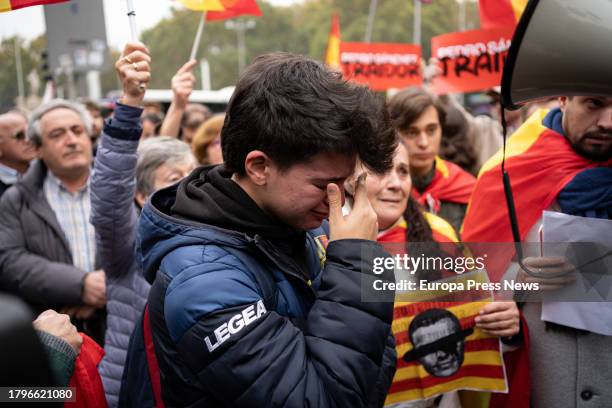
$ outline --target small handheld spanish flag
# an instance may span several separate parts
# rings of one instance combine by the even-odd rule
[[[206,18],[207,21],[223,20],[237,17],[243,15],[261,16],[263,15],[256,1],[254,0],[219,0],[223,7],[223,10],[217,11],[212,10],[207,13]]]
[[[330,31],[328,39],[328,43],[326,52],[325,63],[329,66],[335,69],[340,69],[340,45],[341,41],[340,34],[340,25],[338,15],[334,14],[332,18],[332,22]]]
[[[57,3],[66,2],[70,0],[0,0],[0,12],[6,12],[22,8],[39,5],[45,5]]]
[[[196,11],[220,11],[225,10],[220,0],[178,0],[183,6],[191,10]]]

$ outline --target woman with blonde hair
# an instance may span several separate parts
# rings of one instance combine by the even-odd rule
[[[224,124],[225,114],[216,114],[202,124],[198,129],[193,139],[192,144],[193,153],[200,164],[204,165],[224,163],[223,162],[221,147],[221,130]]]

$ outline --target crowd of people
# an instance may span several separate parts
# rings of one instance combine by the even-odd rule
[[[14,109],[0,116],[0,301],[25,303],[35,316],[29,321],[48,357],[38,360],[40,372],[52,372],[45,385],[72,386],[88,397],[80,406],[182,406],[451,407],[519,406],[530,407],[603,407],[611,400],[612,362],[604,351],[612,346],[609,336],[542,320],[540,303],[519,304],[508,299],[482,305],[473,326],[504,344],[509,390],[505,397],[468,403],[459,390],[418,401],[389,401],[408,387],[402,376],[400,347],[411,341],[414,347],[444,338],[461,325],[453,315],[435,309],[413,321],[406,338],[394,324],[394,292],[384,291],[368,301],[363,300],[374,279],[397,280],[393,268],[374,275],[373,258],[415,252],[415,244],[427,244],[435,254],[447,243],[464,253],[469,242],[513,242],[507,211],[490,212],[491,204],[505,206],[501,172],[494,172],[501,159],[502,135],[498,117],[473,116],[451,96],[436,96],[423,87],[401,90],[384,103],[368,89],[345,81],[338,72],[305,57],[283,53],[261,55],[243,72],[225,112],[213,114],[206,106],[188,103],[195,81],[193,60],[182,66],[172,80],[174,98],[167,112],[143,102],[152,73],[150,54],[144,44],[129,43],[114,67],[124,91],[106,120],[96,104],[56,100],[43,104],[28,115]],[[604,96],[562,96],[541,106],[534,103],[512,118],[507,170],[531,176],[513,186],[517,201],[521,240],[533,240],[545,210],[610,221],[612,214],[612,95]],[[434,377],[449,377],[457,371],[463,351],[452,344],[419,357],[424,369]],[[527,266],[555,275],[568,266],[567,258],[526,258]],[[449,271],[422,269],[412,279],[437,280],[449,276]],[[548,284],[545,277],[534,277],[507,261],[522,279]],[[6,381],[28,381],[28,373],[22,372]],[[385,243],[400,244],[395,254],[387,253]],[[9,326],[0,335],[9,339],[16,331]],[[433,334],[424,330],[428,324],[443,327]],[[572,280],[556,278],[555,289]]]

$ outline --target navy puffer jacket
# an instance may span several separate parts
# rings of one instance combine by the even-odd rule
[[[395,352],[390,329],[393,313],[393,293],[387,293],[385,301],[362,302],[362,287],[372,287],[372,282],[382,277],[372,275],[371,256],[386,256],[377,242],[359,240],[342,240],[330,242],[325,253],[321,245],[326,239],[322,228],[305,234],[306,271],[270,241],[258,235],[251,236],[171,215],[177,188],[173,187],[155,193],[141,213],[138,250],[147,280],[154,280],[148,300],[150,323],[161,379],[162,396],[166,406],[199,407],[365,407],[382,405],[395,370]],[[276,292],[272,304],[266,299],[256,274],[265,274],[273,280]],[[392,280],[392,270],[381,278]],[[138,394],[141,390],[132,389],[127,392]]]

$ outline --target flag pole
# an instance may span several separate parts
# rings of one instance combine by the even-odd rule
[[[206,19],[207,11],[204,11],[200,20],[196,35],[190,56],[190,60],[192,60],[196,58],[200,43],[202,34],[204,29]]]
[[[421,46],[421,0],[414,0],[413,5],[414,5],[413,10],[413,43]]]
[[[136,15],[133,3],[133,0],[126,0],[127,4],[127,8],[128,10],[127,14],[129,21],[130,28],[131,34],[131,42],[138,42],[138,31],[136,25],[136,18],[135,20]],[[145,90],[145,86],[142,82],[139,85],[140,90],[143,91]]]
[[[135,20],[136,15],[135,10],[133,4],[133,0],[126,0],[127,2],[128,13],[127,13],[129,21],[130,28],[131,34],[131,40],[134,42],[138,41],[138,32],[136,26],[136,18]]]
[[[370,43],[372,38],[372,34],[374,21],[377,7],[377,0],[371,0],[370,4],[370,8],[368,16],[366,33],[365,36],[365,41],[366,43]]]

